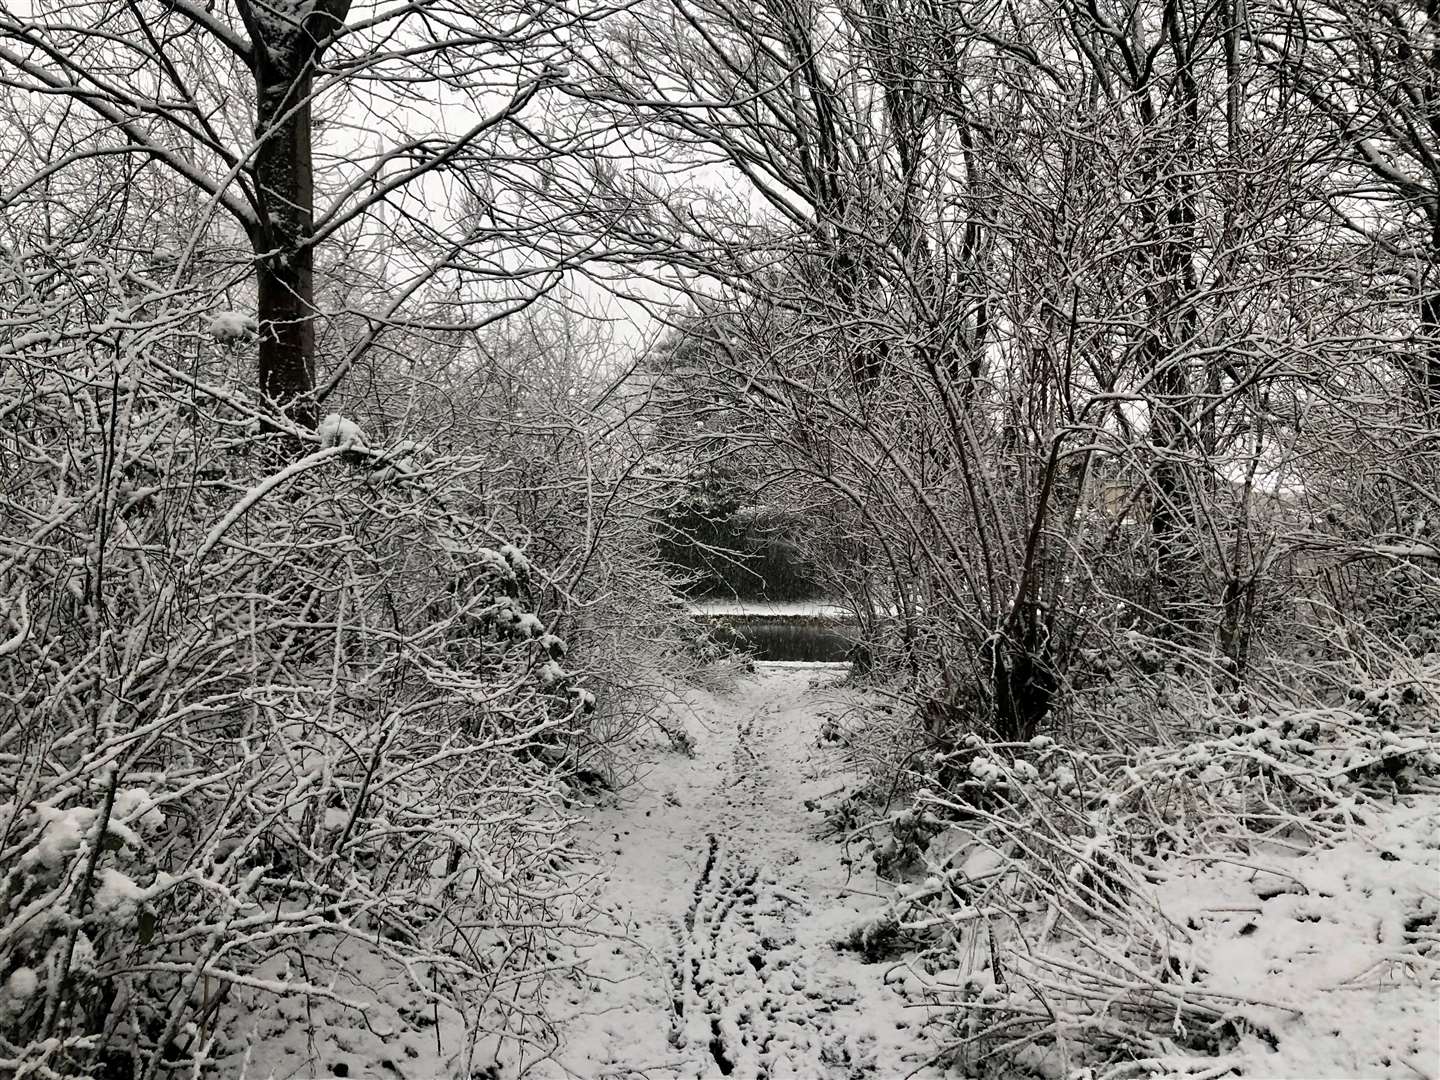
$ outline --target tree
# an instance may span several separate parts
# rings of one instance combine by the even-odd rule
[[[1393,260],[1393,271],[1410,294],[1414,338],[1400,361],[1414,387],[1415,400],[1421,412],[1440,410],[1440,130],[1435,117],[1440,98],[1440,41],[1435,34],[1435,5],[1414,0],[1383,0],[1377,3],[1330,0],[1318,4],[1281,1],[1254,9],[1242,25],[1257,57],[1270,68],[1279,99],[1297,111],[1306,109],[1322,140],[1334,146],[1335,172],[1331,183],[1333,211],[1363,244],[1373,245]]]
[[[390,277],[398,301],[374,316],[365,346],[403,319],[403,303],[437,275],[471,286],[471,301],[513,307],[547,287],[569,252],[546,247],[547,222],[528,195],[551,177],[559,152],[523,123],[520,116],[561,73],[547,64],[568,26],[592,16],[520,4],[458,7],[444,0],[369,6],[354,11],[349,0],[297,4],[239,0],[218,5],[179,0],[96,0],[81,5],[37,3],[22,13],[0,6],[0,81],[36,99],[67,102],[43,115],[67,149],[29,172],[12,172],[3,199],[11,204],[36,185],[104,158],[123,157],[177,177],[238,224],[249,243],[258,335],[257,388],[278,427],[314,428],[322,402],[335,390],[354,356],[333,357],[335,368],[316,384],[316,324],[330,315],[316,304],[316,251],[348,235],[384,236],[392,247]],[[513,241],[527,234],[540,263],[517,259]],[[446,213],[427,213],[423,207],[440,192],[451,205]]]
[[[1366,332],[1336,284],[1349,254],[1335,245],[1312,130],[1297,124],[1267,89],[1244,84],[1236,15],[1227,4],[1161,0],[1143,7],[1031,3],[1012,10],[887,2],[820,8],[759,0],[740,9],[678,0],[650,5],[631,23],[607,23],[587,53],[592,76],[574,91],[648,133],[658,167],[648,174],[654,254],[708,281],[716,339],[743,333],[691,387],[737,418],[732,426],[778,476],[827,485],[856,515],[847,547],[870,562],[837,577],[890,583],[876,610],[896,612],[909,663],[943,683],[977,686],[1008,731],[1024,734],[1047,712],[1068,665],[1107,605],[1189,649],[1218,636],[1235,652],[1237,604],[1255,567],[1238,556],[1253,520],[1225,494],[1250,463],[1274,458],[1283,432],[1272,406],[1335,370],[1326,340]],[[749,188],[758,213],[730,193],[706,193],[702,177],[717,168]],[[1100,489],[1125,487],[1129,511],[1094,515]]]

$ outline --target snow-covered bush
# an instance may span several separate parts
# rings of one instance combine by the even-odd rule
[[[938,1053],[973,1075],[1064,1077],[1225,1074],[1244,1054],[1258,1075],[1306,1075],[1337,1054],[1313,1046],[1343,1034],[1319,995],[1332,992],[1376,1014],[1390,1043],[1358,1030],[1351,1040],[1370,1067],[1400,1076],[1430,1028],[1415,1006],[1440,988],[1433,942],[1434,875],[1440,872],[1435,796],[1440,793],[1440,657],[1350,636],[1321,656],[1271,660],[1238,689],[1219,664],[1215,679],[1165,666],[1151,674],[1129,672],[1081,694],[1069,741],[1043,735],[1024,743],[996,743],[973,733],[948,755],[910,755],[899,772],[878,773],[870,786],[902,795],[888,810],[879,801],[846,838],[849,856],[895,886],[895,896],[838,943],[878,960],[906,956],[931,1011]],[[873,749],[878,738],[912,739],[886,711],[851,732],[852,758],[880,770],[895,763]]]
[[[389,1029],[387,1066],[402,1075],[469,1074],[524,1041],[532,1058],[551,1038],[532,1006],[538,985],[567,971],[562,938],[584,926],[584,887],[567,868],[562,749],[583,729],[596,699],[567,665],[564,642],[532,607],[524,580],[542,571],[466,509],[475,458],[434,456],[383,470],[364,466],[386,455],[354,437],[309,442],[298,458],[257,451],[243,419],[244,396],[211,389],[187,360],[188,298],[149,302],[144,319],[112,314],[103,347],[89,323],[46,321],[56,301],[25,290],[54,276],[54,253],[11,257],[3,272],[18,322],[28,295],[45,333],[0,338],[0,459],[0,686],[9,710],[0,734],[0,1072],[20,1076],[157,1075],[222,1066],[262,1072],[328,1069],[349,1053],[352,1075],[381,1071],[359,1043],[334,1034],[347,1024]]]
[[[432,442],[460,446],[485,464],[460,504],[471,515],[522,546],[534,569],[518,571],[517,594],[566,643],[562,666],[582,676],[594,697],[594,709],[566,746],[572,765],[604,774],[611,770],[613,745],[651,727],[674,687],[706,676],[722,652],[708,647],[684,604],[677,602],[675,573],[663,562],[650,521],[657,505],[670,496],[644,468],[652,449],[631,418],[641,409],[630,387],[611,385],[615,344],[557,307],[537,305],[523,318],[487,330],[482,358],[462,357],[431,345],[425,362],[435,369],[417,395],[416,411],[445,417]],[[378,439],[394,422],[361,397],[354,414],[368,436]],[[406,363],[428,346],[417,334]],[[405,377],[385,369],[376,381]]]

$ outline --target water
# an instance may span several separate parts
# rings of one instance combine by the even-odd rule
[[[777,661],[841,662],[849,659],[855,642],[844,626],[828,620],[763,617],[730,616],[712,621],[711,636],[717,641],[749,653],[758,661]]]

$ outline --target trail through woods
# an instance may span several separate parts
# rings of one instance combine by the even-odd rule
[[[562,1022],[562,1048],[540,1071],[547,1076],[802,1078],[812,1080],[910,1073],[931,1054],[917,1036],[920,1016],[886,980],[889,964],[869,964],[831,944],[864,908],[877,902],[860,875],[848,881],[839,848],[814,804],[844,784],[836,753],[819,739],[826,703],[838,700],[837,672],[805,667],[769,667],[727,696],[693,696],[694,757],[657,750],[636,785],[589,819],[590,842],[609,859],[605,896],[619,936],[593,949],[590,985],[553,1004]]]
[[[723,695],[693,691],[671,718],[694,738],[694,756],[656,745],[635,748],[637,779],[588,815],[582,838],[602,863],[608,936],[586,950],[587,982],[571,983],[550,1004],[562,1043],[552,1058],[531,1065],[543,1077],[710,1078],[833,1080],[867,1077],[936,1077],[946,1021],[923,1036],[927,996],[916,974],[898,961],[865,962],[861,954],[835,946],[886,902],[869,861],[858,856],[852,875],[823,808],[856,783],[839,750],[822,736],[828,718],[844,713],[849,694],[836,670],[763,664],[759,673]],[[1435,1077],[1438,1063],[1432,958],[1437,806],[1433,795],[1386,801],[1346,838],[1310,849],[1250,841],[1228,853],[1174,861],[1146,901],[1188,934],[1194,993],[1228,1003],[1245,1025],[1212,1051],[1116,1063],[1104,1072],[1065,1069],[1062,1050],[1041,1049],[1041,1073],[1078,1076]],[[1059,941],[1047,953],[1083,972],[1094,958]],[[943,971],[936,976],[958,986],[968,972]],[[1018,1009],[1029,1000],[1023,979],[1016,981]]]

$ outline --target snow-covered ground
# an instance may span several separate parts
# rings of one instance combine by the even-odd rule
[[[696,615],[713,616],[787,617],[846,618],[849,614],[848,610],[842,606],[821,601],[748,601],[706,600],[691,603],[690,608]]]
[[[839,668],[766,665],[729,695],[690,694],[687,700],[694,757],[652,746],[640,780],[590,817],[589,840],[608,866],[605,900],[615,935],[590,951],[590,987],[576,986],[552,1005],[561,1024],[562,1048],[537,1074],[550,1077],[712,1077],[817,1079],[931,1074],[919,1028],[922,1015],[886,984],[887,964],[869,964],[832,946],[863,910],[881,902],[865,880],[850,880],[815,802],[835,793],[847,779],[819,738],[824,710],[843,699]]]
[[[958,1018],[956,994],[932,993],[957,971],[923,985],[910,964],[865,958],[835,946],[896,896],[857,860],[852,876],[819,808],[856,782],[820,734],[826,719],[847,706],[840,666],[761,664],[758,673],[724,695],[690,691],[675,718],[695,741],[693,757],[656,745],[633,750],[639,779],[590,813],[584,838],[602,866],[609,937],[587,949],[588,983],[571,983],[549,1002],[559,1024],[560,1050],[530,1074],[552,1078],[784,1078],[937,1077],[934,1058]],[[1201,993],[1228,1003],[1248,1034],[1216,1048],[1216,1056],[1117,1062],[1102,1071],[1058,1069],[1048,1052],[1033,1058],[1038,1074],[1064,1076],[1414,1077],[1440,1078],[1440,1017],[1430,952],[1440,881],[1436,857],[1440,818],[1433,796],[1385,806],[1370,828],[1333,847],[1298,854],[1279,845],[1172,867],[1153,897],[1155,910],[1194,937],[1193,952],[1180,960]],[[952,1006],[927,1033],[923,1024],[941,999]]]
[[[1440,903],[1440,806],[1431,795],[1378,806],[1370,822],[1333,847],[1301,852],[1278,845],[1205,862],[1189,874],[1178,874],[1157,891],[1158,907],[1176,924],[1194,928],[1196,981],[1208,991],[1234,996],[1238,1013],[1269,1034],[1273,1044],[1249,1034],[1228,1058],[1240,1076],[1341,1080],[1358,1077],[1435,1078],[1440,1074],[1440,999],[1436,993],[1434,945]]]

